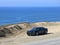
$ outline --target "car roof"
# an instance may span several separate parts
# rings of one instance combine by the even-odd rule
[[[28,31],[36,31],[36,28],[45,28],[43,27],[35,27],[30,30]]]
[[[45,28],[43,27],[35,27],[33,28],[31,29],[41,28]]]

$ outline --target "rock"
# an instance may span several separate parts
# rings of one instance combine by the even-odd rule
[[[15,34],[15,35],[21,32],[22,31],[26,30],[25,29],[30,27],[30,23],[22,23],[18,24],[14,24],[4,25],[0,26],[0,37],[10,36]]]
[[[22,30],[22,28],[20,26],[16,25],[13,27],[16,28],[18,30]]]
[[[4,32],[1,30],[0,31],[0,37],[5,37],[6,36]]]
[[[4,28],[2,31],[6,34],[11,34],[12,33],[8,28]]]

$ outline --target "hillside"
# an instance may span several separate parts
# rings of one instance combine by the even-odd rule
[[[7,44],[6,45],[10,44],[8,45],[13,45],[14,43],[14,45],[22,43],[22,44],[26,42],[36,41],[39,40],[43,40],[49,38],[53,38],[60,37],[59,33],[60,35],[60,22],[43,22],[29,23],[25,22],[25,23],[12,24],[1,26],[0,27],[0,36],[4,35],[2,36],[4,37],[0,37],[0,45],[1,45],[2,42],[3,45]],[[48,34],[47,35],[37,36],[32,37],[34,36],[27,36],[26,32],[28,31],[26,30],[29,30],[33,28],[34,27],[39,27],[42,26],[48,28]],[[6,43],[5,44],[5,42],[6,42]]]
[[[43,22],[31,23],[26,22],[24,23],[12,24],[1,26],[0,27],[0,36],[2,37],[7,36],[11,35],[9,36],[14,35],[20,33],[23,31],[23,32],[30,28],[36,27],[39,26],[40,27],[41,26],[45,27],[52,26],[60,25],[60,22]]]

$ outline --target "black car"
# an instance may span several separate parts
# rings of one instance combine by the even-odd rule
[[[47,34],[48,30],[47,28],[41,27],[34,27],[34,28],[28,31],[27,30],[27,35],[30,36],[35,36],[45,34]]]

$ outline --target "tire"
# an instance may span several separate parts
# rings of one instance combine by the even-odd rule
[[[31,34],[29,33],[26,34],[29,36],[31,36]]]
[[[36,32],[36,36],[40,35],[38,34],[40,33]]]

